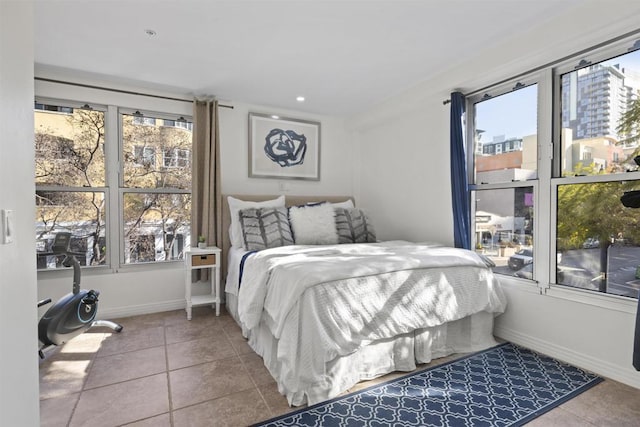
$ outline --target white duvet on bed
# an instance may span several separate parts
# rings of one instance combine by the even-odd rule
[[[480,312],[501,313],[505,307],[505,300],[492,273],[476,253],[469,251],[439,246],[419,245],[406,242],[383,242],[385,243],[324,246],[290,246],[260,251],[246,259],[238,301],[238,316],[245,332],[266,326],[277,340],[278,383],[290,396],[312,388],[323,387],[326,363],[337,357],[347,355],[372,342],[451,322]]]

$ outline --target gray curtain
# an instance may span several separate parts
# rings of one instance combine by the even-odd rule
[[[214,100],[199,100],[195,99],[193,107],[192,178],[192,206],[191,229],[191,246],[197,246],[198,236],[205,236],[207,245],[222,248],[222,207],[220,169],[220,151],[218,117],[218,102]]]

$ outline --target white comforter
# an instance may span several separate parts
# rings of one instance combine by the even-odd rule
[[[397,241],[384,243],[325,246],[289,246],[260,251],[246,260],[238,301],[238,315],[244,331],[252,331],[263,321],[278,341],[277,357],[281,365],[280,378],[276,378],[283,388],[294,391],[322,381],[326,362],[338,356],[348,354],[373,341],[392,337],[421,328],[429,327],[460,319],[478,312],[502,313],[506,303],[493,275],[479,256],[471,251],[432,245],[423,245]]]

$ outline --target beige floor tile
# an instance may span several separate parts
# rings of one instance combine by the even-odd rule
[[[561,408],[554,408],[554,409],[527,423],[527,427],[593,427],[594,425],[582,418],[570,412],[566,411]]]
[[[153,327],[135,330],[130,331],[125,329],[120,333],[114,333],[104,339],[101,347],[97,354],[100,357],[137,350],[164,345],[164,327]]]
[[[187,321],[186,316],[186,309],[180,309],[178,310],[168,311],[163,313],[164,315],[164,325],[169,326],[177,323],[181,323]]]
[[[138,379],[85,391],[81,393],[79,401],[69,426],[87,426],[96,427],[121,425],[169,412],[167,377],[165,373]]]
[[[171,417],[169,413],[166,413],[161,415],[134,422],[129,424],[124,424],[128,427],[171,427]]]
[[[198,319],[194,318],[190,321],[186,321],[170,325],[165,327],[166,335],[166,340],[167,344],[170,344],[198,339],[218,335],[223,335],[222,325],[219,320],[219,319],[215,317],[210,317]]]
[[[638,427],[640,424],[640,390],[608,379],[563,404],[561,408],[581,417],[594,424],[600,426],[633,427]]]
[[[79,397],[79,393],[72,394],[40,401],[40,427],[51,427],[66,426],[70,420],[71,416]]]
[[[160,346],[97,358],[94,362],[84,387],[84,390],[116,383],[160,373],[166,371],[166,359],[164,346]]]
[[[41,362],[39,370],[40,380],[40,399],[47,399],[80,392],[89,373],[93,355],[70,353],[63,353],[57,352],[52,354],[45,360]]]
[[[271,411],[271,415],[264,418],[265,419],[281,415],[300,409],[300,407],[290,407],[288,403],[287,398],[278,391],[277,384],[275,382],[267,384],[261,385],[258,388],[263,398]]]
[[[225,334],[219,332],[218,334],[210,335],[205,338],[171,344],[166,345],[169,366],[169,370],[173,370],[198,364],[236,356],[236,352],[230,343]]]
[[[219,360],[169,372],[170,378],[171,396],[173,408],[180,408],[244,390],[256,388],[238,357]]]
[[[159,313],[156,313],[133,316],[123,318],[113,319],[113,321],[123,326],[123,331],[132,332],[130,331],[164,326],[166,314],[163,312]]]
[[[88,331],[75,337],[60,347],[60,353],[74,353],[78,354],[83,353],[87,353],[93,356],[99,349],[103,341],[110,333],[98,332],[98,328]],[[105,329],[100,328],[101,332]]]
[[[249,373],[254,382],[257,386],[274,383],[275,385],[275,380],[265,366],[263,360],[260,356],[253,352],[239,356],[242,362]]]
[[[257,391],[254,389],[236,393],[178,410],[174,412],[174,427],[208,427],[227,426],[231,427],[246,426],[264,419],[270,418],[269,410]]]
[[[250,354],[254,354],[256,353],[252,350],[247,341],[241,334],[232,333],[230,334],[226,331],[225,331],[233,347],[238,355]]]

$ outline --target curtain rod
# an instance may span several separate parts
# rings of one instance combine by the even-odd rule
[[[624,39],[640,33],[640,30],[636,29],[614,38],[600,43],[572,54],[531,69],[527,71],[484,87],[464,95],[467,97],[473,96],[486,90],[513,80],[559,64],[569,60],[573,59],[597,49],[604,47],[610,44],[615,43]],[[628,51],[637,50],[640,40],[638,40]],[[443,105],[450,103],[450,99],[443,100]]]
[[[80,83],[64,81],[46,78],[38,77],[33,78],[37,80],[54,83],[70,85],[94,89],[104,90],[126,94],[144,96],[175,101],[188,102],[193,102],[193,100],[164,96],[132,91],[120,89],[99,86]],[[230,105],[218,104],[219,107],[234,109],[234,106]]]

